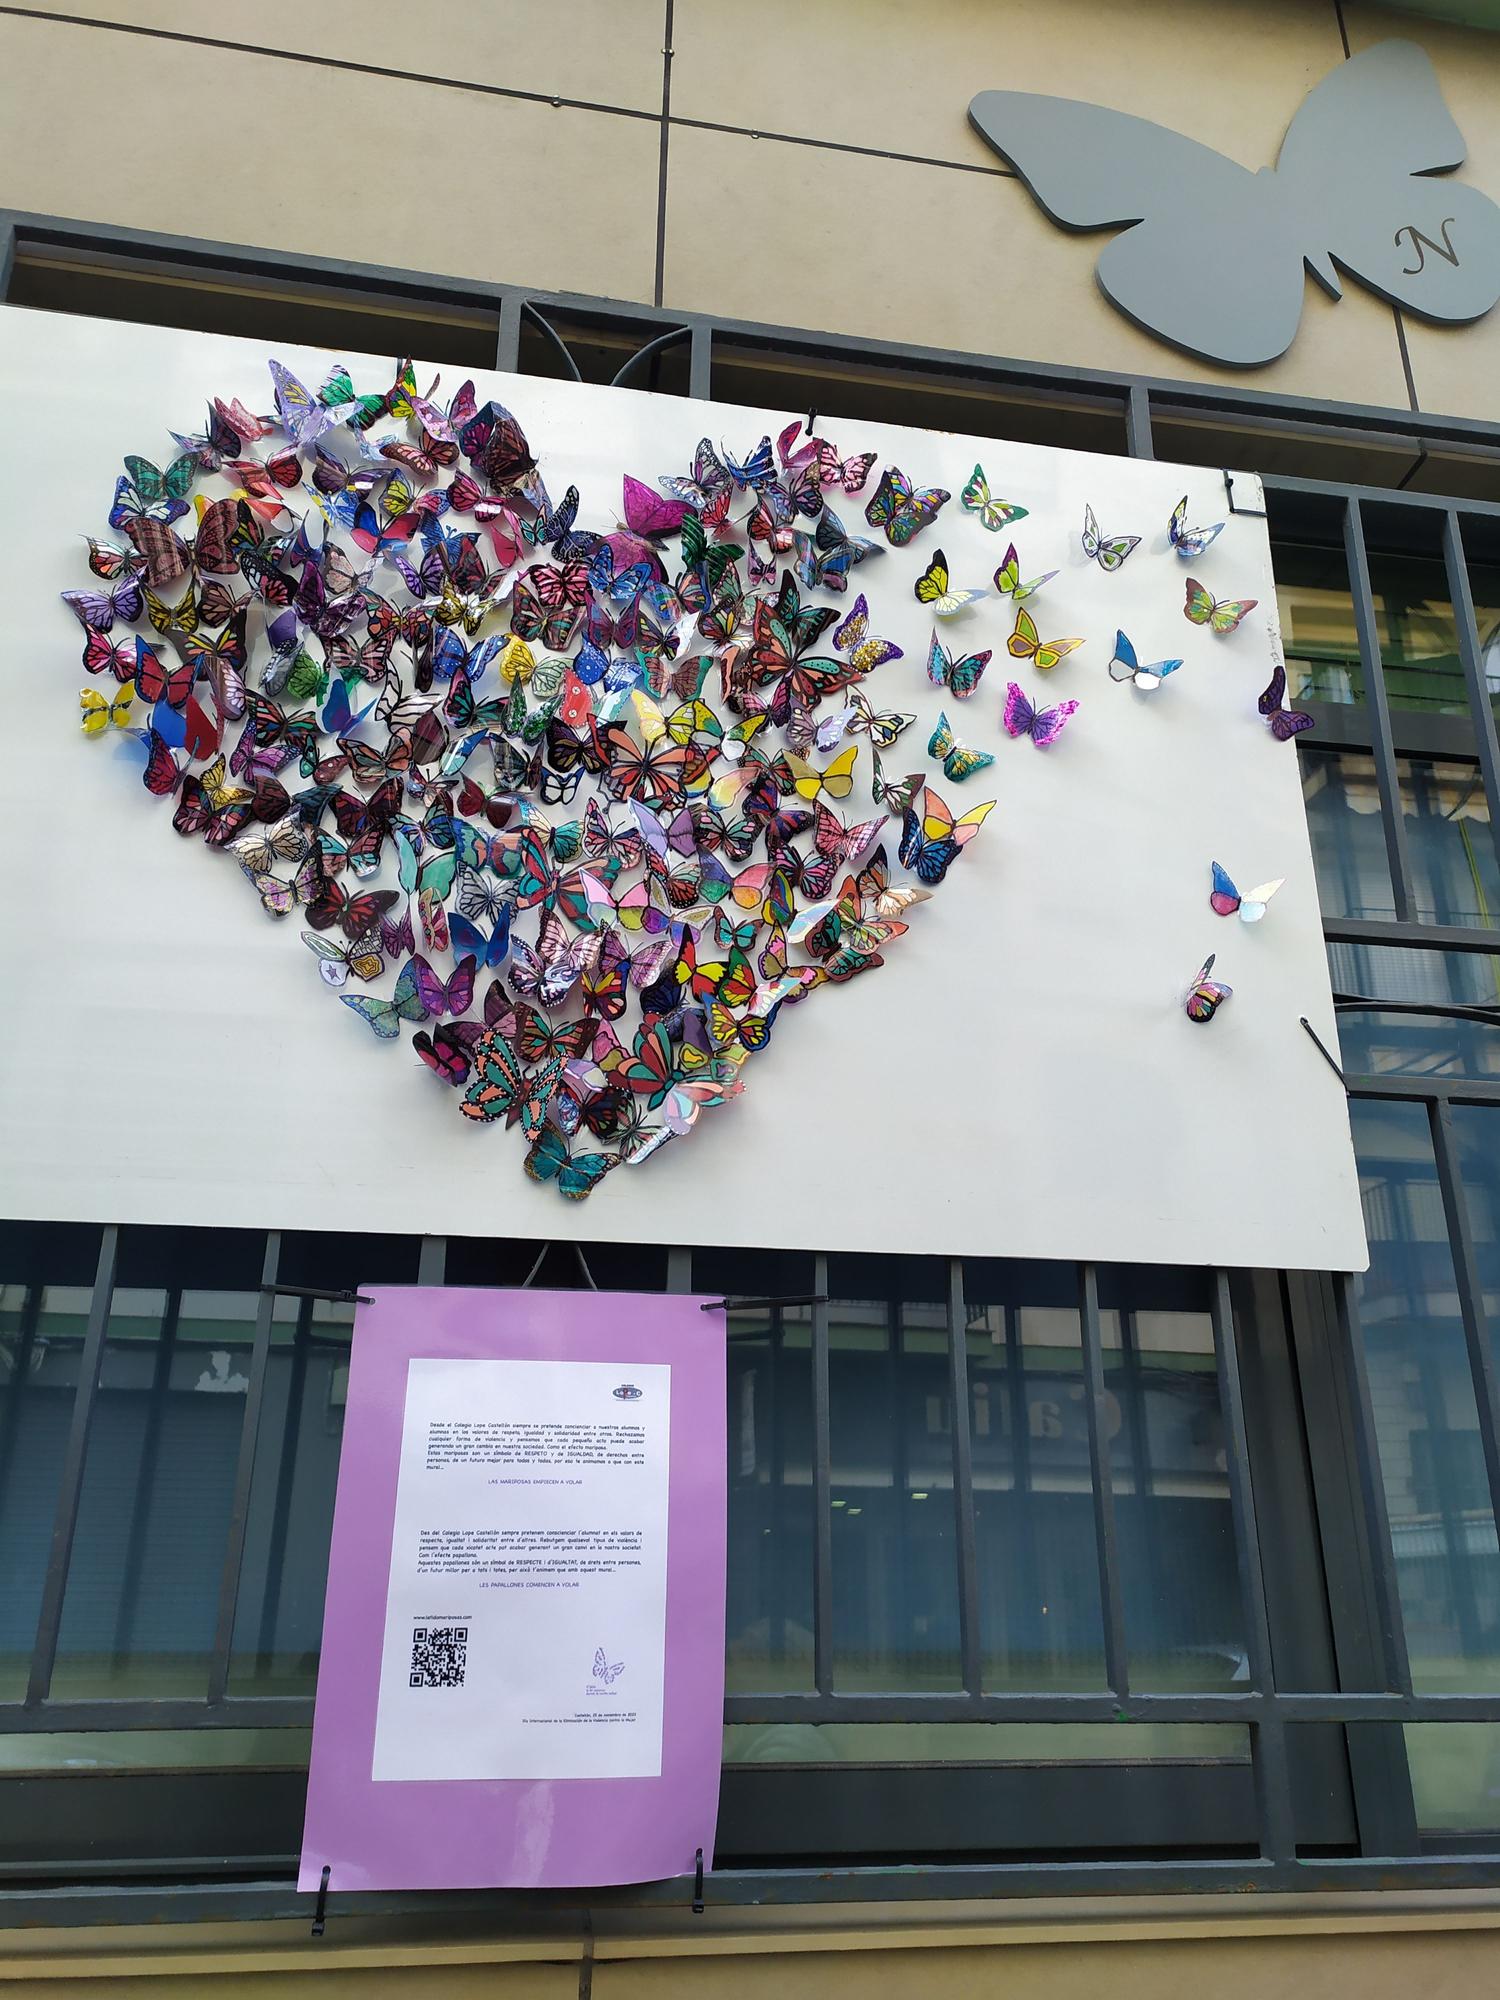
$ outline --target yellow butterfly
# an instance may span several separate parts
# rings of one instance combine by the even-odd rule
[[[1026,518],[1030,510],[1009,502],[993,498],[982,466],[976,464],[973,473],[961,493],[961,505],[967,511],[977,514],[986,529],[995,532],[1014,521]]]
[[[148,587],[143,588],[143,596],[148,618],[155,630],[164,634],[176,629],[188,634],[196,633],[200,622],[198,601],[194,586],[190,582],[182,599],[174,606],[167,604]]]
[[[1207,624],[1214,633],[1221,635],[1233,633],[1247,614],[1256,607],[1257,600],[1216,600],[1195,578],[1186,579],[1186,599],[1184,614],[1189,621],[1199,625]]]
[[[1018,607],[1015,628],[1008,641],[1008,650],[1014,658],[1030,658],[1038,669],[1049,670],[1084,642],[1082,638],[1073,637],[1045,642],[1040,641],[1036,625],[1024,608]]]
[[[526,640],[510,635],[496,663],[496,671],[501,681],[508,685],[525,685],[531,682],[537,670],[537,659]]]
[[[638,687],[631,690],[631,700],[639,726],[643,744],[648,750],[668,734],[667,721],[660,707],[644,689]]]
[[[850,746],[822,771],[817,770],[794,752],[786,751],[778,761],[792,777],[792,789],[800,796],[812,803],[824,792],[832,799],[841,800],[849,796],[853,787],[853,769],[858,753],[858,746]]]
[[[135,691],[132,683],[121,689],[111,698],[107,698],[95,688],[80,689],[81,725],[87,735],[94,736],[106,731],[112,724],[120,729],[128,725],[131,713]]]
[[[929,606],[936,617],[943,618],[951,617],[988,594],[984,589],[961,589],[951,585],[946,557],[942,549],[937,549],[928,566],[914,584],[914,596],[919,603]]]
[[[221,752],[201,774],[200,783],[214,810],[220,811],[229,806],[245,802],[251,797],[250,793],[233,784],[227,782],[227,763],[225,757]]]

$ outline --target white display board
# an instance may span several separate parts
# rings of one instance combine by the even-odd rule
[[[518,1134],[470,1124],[402,1042],[382,1044],[322,984],[295,921],[270,923],[228,860],[172,833],[170,809],[141,788],[138,763],[77,731],[80,630],[57,594],[86,582],[84,532],[101,533],[124,453],[165,460],[214,394],[269,408],[268,351],[261,343],[8,309],[0,317],[8,407],[3,539],[4,828],[10,973],[0,993],[0,1212],[22,1217],[1362,1270],[1367,1258],[1345,1096],[1298,1020],[1338,1046],[1295,748],[1273,740],[1255,710],[1280,648],[1265,521],[1237,514],[1204,557],[1184,565],[1166,545],[1167,516],[1185,491],[1194,524],[1224,516],[1224,483],[1217,472],[863,423],[821,423],[840,451],[881,454],[865,494],[837,504],[852,532],[886,462],[955,495],[932,528],[856,570],[877,630],[906,650],[866,684],[877,706],[916,710],[919,722],[885,758],[890,775],[918,768],[940,707],[995,767],[959,786],[935,779],[956,812],[992,796],[997,808],[879,971],[784,1012],[741,1097],[637,1169],[615,1171],[585,1204],[524,1178]],[[520,418],[553,494],[580,485],[583,526],[614,527],[623,475],[685,471],[701,435],[743,451],[796,414],[486,373],[476,383]],[[1081,634],[1087,643],[1048,676],[1006,656],[1013,609],[994,595],[946,627],[948,643],[995,653],[973,700],[941,699],[924,675],[932,621],[911,586],[939,546],[959,584],[985,584],[1013,533],[1025,573],[1062,572],[1031,604],[1044,637]],[[1079,698],[1082,709],[1049,752],[1001,731],[1008,679],[1047,699]],[[1285,886],[1258,927],[1211,913],[1208,868],[1218,859],[1242,886],[1284,875]],[[1181,615],[1188,571],[1221,596],[1260,599],[1238,634],[1220,640]],[[1181,654],[1186,665],[1149,698],[1107,675],[1117,626],[1146,660]],[[1030,518],[995,536],[958,504],[975,461]],[[1206,1027],[1187,1020],[1181,998],[1210,950],[1235,996]],[[1113,576],[1083,556],[1078,534],[1087,502],[1105,532],[1144,538]],[[361,390],[389,385],[390,359],[346,356]],[[317,383],[333,356],[281,347],[277,358]],[[846,814],[870,812],[868,749]],[[1257,505],[1256,481],[1236,476],[1238,505]]]

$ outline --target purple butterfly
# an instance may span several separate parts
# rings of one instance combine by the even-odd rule
[[[127,624],[140,616],[143,600],[141,579],[131,576],[107,592],[87,590],[71,590],[60,593],[64,602],[71,608],[85,628],[107,634],[117,619]]]
[[[623,480],[623,511],[626,524],[632,534],[642,537],[670,534],[680,530],[690,505],[684,498],[669,498],[656,494],[648,486],[626,474]]]
[[[1068,699],[1047,708],[1033,707],[1018,684],[1011,682],[1008,687],[1002,718],[1005,729],[1012,738],[1028,734],[1037,748],[1047,748],[1056,741],[1066,723],[1080,705],[1076,699]]]
[[[1285,708],[1286,674],[1284,665],[1278,662],[1270,682],[1258,699],[1258,708],[1278,741],[1287,741],[1304,731],[1314,726],[1314,718],[1308,712]]]

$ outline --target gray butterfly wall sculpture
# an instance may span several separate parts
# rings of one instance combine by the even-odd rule
[[[1500,301],[1500,207],[1470,185],[1431,177],[1460,165],[1466,150],[1423,49],[1391,39],[1354,56],[1316,85],[1292,118],[1274,168],[1251,172],[1206,146],[1140,117],[1069,99],[1009,91],[983,91],[968,106],[971,125],[1017,172],[1050,218],[1071,230],[1122,228],[1097,259],[1098,284],[1119,310],[1156,335],[1199,356],[1234,365],[1259,366],[1283,354],[1295,336],[1302,310],[1305,265],[1335,298],[1342,296],[1341,269],[1381,296],[1433,322],[1465,322],[1479,317]]]

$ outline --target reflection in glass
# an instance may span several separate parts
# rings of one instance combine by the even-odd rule
[[[946,1297],[948,1267],[935,1259],[831,1258],[829,1334],[835,1682],[841,1690],[943,1689],[961,1686]]]
[[[1340,1007],[1338,1020],[1344,1070],[1355,1075],[1459,1076],[1479,1079],[1500,1075],[1500,1023],[1446,1019],[1438,1015]],[[1334,995],[1424,1004],[1500,1007],[1500,958],[1474,953],[1331,942],[1326,946]]]
[[[58,1482],[70,1423],[99,1250],[99,1230],[68,1225],[9,1225],[4,1229],[0,1292],[0,1700],[19,1700],[26,1691],[58,1495]]]
[[[1372,1406],[1413,1679],[1420,1689],[1487,1691],[1500,1685],[1500,1567],[1471,1377],[1461,1322],[1458,1285],[1449,1245],[1426,1108],[1422,1104],[1354,1099],[1350,1105],[1371,1259],[1369,1270],[1355,1285],[1368,1360]]]
[[[1490,813],[1478,764],[1469,762],[1412,756],[1397,761],[1401,798],[1411,864],[1413,913],[1417,921],[1491,928],[1500,923],[1500,871],[1491,834]]]
[[[1500,1827],[1500,1725],[1489,1722],[1441,1722],[1404,1725],[1418,1827],[1425,1833],[1481,1833]]]
[[[1324,916],[1394,920],[1395,912],[1373,757],[1366,753],[1337,749],[1304,740],[1299,746],[1303,789],[1321,907]]]
[[[968,1259],[964,1265],[972,1458],[983,1683],[987,1690],[1046,1687],[1096,1689],[1106,1684],[1075,1270],[1066,1265]]]
[[[1249,1681],[1237,1571],[1226,1453],[1206,1272],[1104,1266],[1099,1279],[1117,1540],[1132,1685],[1144,1689],[1205,1688]]]
[[[1368,551],[1368,563],[1387,702],[1393,710],[1413,710],[1432,715],[1468,716],[1469,708],[1445,566],[1441,559]],[[1292,697],[1340,706],[1364,703],[1363,671],[1343,549],[1277,542],[1273,552],[1278,605]],[[1471,571],[1482,646],[1493,639],[1500,617],[1479,607],[1492,580],[1478,569]],[[1499,672],[1490,698],[1500,697]]]
[[[120,1281],[113,1295],[86,1457],[76,1533],[63,1607],[52,1693],[63,1698],[125,1694],[202,1695],[206,1689],[257,1309],[261,1245],[259,1236],[204,1233],[190,1259],[177,1232],[126,1231],[121,1233]],[[203,1275],[210,1265],[224,1277],[223,1287],[186,1288],[179,1280]],[[167,1282],[132,1283],[137,1278],[159,1277]]]
[[[354,1308],[338,1302],[281,1299],[273,1320],[247,1518],[228,1685],[230,1693],[310,1694],[315,1689],[332,1518],[347,1390]],[[377,1284],[412,1284],[418,1279],[419,1245],[410,1237],[291,1231],[282,1237],[278,1269],[280,1282],[337,1291]],[[528,1267],[536,1249],[500,1239],[495,1248],[500,1263],[526,1249]],[[505,1284],[498,1271],[471,1281]],[[455,1245],[448,1245],[450,1283]]]
[[[811,1385],[811,1316],[807,1307],[728,1315],[728,1570],[726,1594],[726,1686],[730,1692],[804,1690],[814,1685],[812,1570],[813,1528]]]

